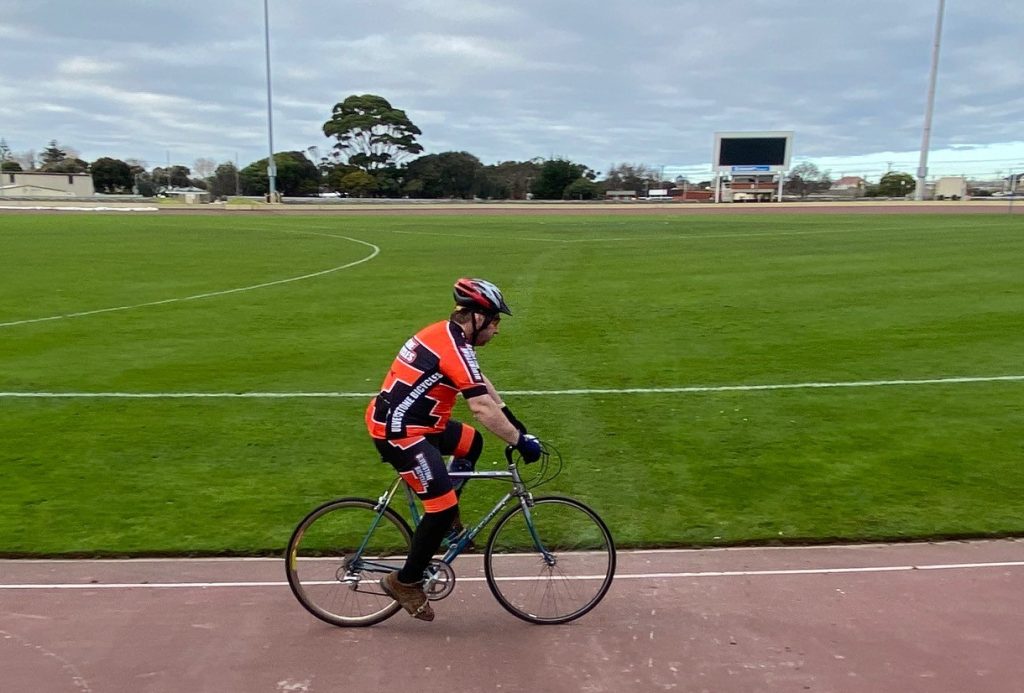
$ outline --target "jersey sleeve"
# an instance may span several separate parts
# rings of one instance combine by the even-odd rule
[[[451,350],[441,360],[441,370],[455,385],[464,397],[468,399],[488,393],[485,382],[476,357],[475,351],[471,345],[467,343],[460,329],[449,324],[449,331]]]

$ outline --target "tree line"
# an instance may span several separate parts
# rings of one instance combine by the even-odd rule
[[[610,190],[627,190],[644,197],[653,188],[669,189],[686,183],[696,188],[710,188],[710,181],[663,180],[660,170],[641,164],[612,164],[604,175],[583,164],[564,158],[507,161],[486,165],[468,151],[450,151],[426,155],[416,138],[423,133],[404,112],[376,94],[351,95],[335,105],[321,130],[335,142],[324,157],[315,146],[303,151],[274,152],[275,189],[284,196],[341,195],[355,197],[488,199],[599,200]],[[251,163],[239,170],[233,162],[217,163],[209,159],[198,159],[192,169],[179,165],[147,169],[141,161],[103,157],[93,162],[83,161],[74,150],[52,140],[37,158],[33,151],[15,157],[4,140],[0,140],[0,171],[34,170],[65,173],[90,173],[98,193],[134,193],[152,197],[171,188],[194,187],[204,189],[217,199],[235,195],[262,196],[269,192],[268,157]],[[831,188],[831,176],[808,162],[794,166],[784,183],[785,191],[802,197]],[[906,195],[913,191],[914,179],[908,174],[889,174],[867,192],[885,196]]]

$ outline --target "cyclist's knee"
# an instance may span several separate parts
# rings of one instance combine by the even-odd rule
[[[448,469],[449,472],[471,472],[475,470],[476,460],[465,458],[454,458],[451,462]]]

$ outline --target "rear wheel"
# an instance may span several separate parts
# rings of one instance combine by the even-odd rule
[[[389,618],[400,609],[400,605],[385,594],[378,584],[379,578],[403,566],[411,544],[412,532],[404,519],[390,508],[378,512],[375,501],[359,498],[342,498],[321,505],[303,519],[293,533],[286,551],[286,571],[289,584],[294,595],[305,608],[316,617],[337,626],[368,626]]]
[[[491,592],[504,608],[519,618],[537,624],[558,624],[574,620],[594,608],[607,593],[613,578],[616,559],[613,540],[607,526],[595,512],[584,504],[569,498],[547,497],[535,499],[527,514],[521,505],[506,513],[497,523],[489,538],[484,561],[486,579]]]

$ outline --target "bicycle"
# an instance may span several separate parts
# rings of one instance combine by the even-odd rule
[[[529,478],[523,479],[513,447],[506,448],[507,471],[449,472],[453,479],[505,480],[512,486],[479,521],[448,542],[442,558],[432,560],[424,575],[424,589],[430,601],[445,599],[454,590],[456,577],[451,565],[496,516],[511,505],[492,528],[482,557],[487,585],[499,604],[513,615],[534,624],[561,624],[577,619],[592,610],[605,596],[614,576],[616,556],[612,534],[594,510],[574,499],[562,496],[533,497],[531,490],[557,476],[563,466],[560,453],[547,443],[538,466]],[[335,626],[371,626],[399,612],[400,604],[384,593],[378,582],[381,577],[402,567],[410,546],[413,530],[420,518],[415,493],[398,476],[376,500],[346,496],[324,503],[309,513],[294,530],[286,551],[286,573],[291,590],[303,607],[316,617]],[[391,506],[403,487],[412,525]],[[550,464],[553,451],[557,465]]]

